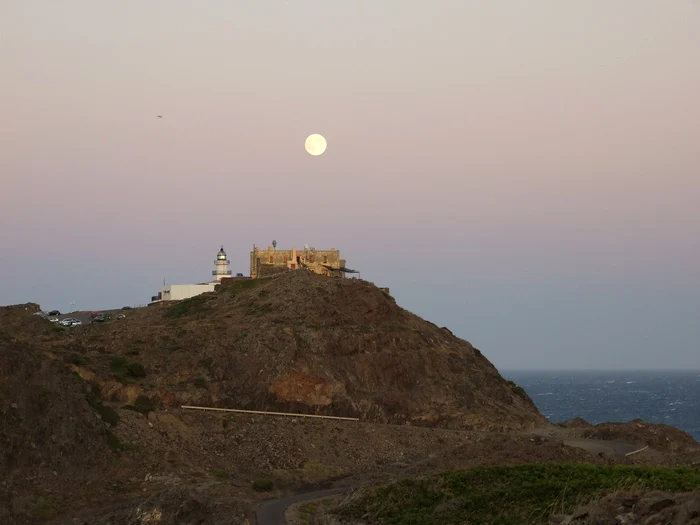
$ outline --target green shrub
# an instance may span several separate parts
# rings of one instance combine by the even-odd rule
[[[234,415],[235,416],[230,416],[223,419],[222,421],[222,425],[223,429],[227,429],[230,425],[232,423],[236,422],[238,419],[238,417]]]
[[[122,443],[120,439],[115,435],[109,431],[107,433],[107,443],[110,448],[115,451],[136,451],[140,449],[137,445],[126,443]]]
[[[137,349],[132,349],[125,352],[125,355],[132,356],[140,355],[139,354],[139,350]]]
[[[113,409],[111,407],[99,404],[94,408],[100,416],[102,420],[109,424],[112,427],[116,427],[119,421],[119,416],[117,412]]]
[[[133,377],[144,377],[147,375],[144,366],[140,363],[135,362],[131,362],[126,365],[127,373]]]
[[[258,492],[263,492],[272,490],[273,484],[270,479],[260,479],[262,480],[257,480],[253,482],[253,489]]]
[[[69,362],[72,364],[79,366],[83,366],[88,364],[89,360],[87,356],[85,356],[78,354],[72,354],[70,357]]]
[[[700,485],[700,470],[687,467],[679,468],[616,465],[602,466],[587,464],[536,464],[512,466],[482,466],[466,470],[452,471],[417,479],[407,479],[384,486],[368,488],[359,494],[357,498],[339,507],[337,511],[342,517],[366,520],[373,523],[389,524],[426,525],[437,523],[468,523],[475,525],[498,523],[503,525],[546,524],[550,514],[571,513],[575,508],[612,491],[636,489],[682,492],[697,490]]]
[[[229,478],[229,474],[226,471],[219,469],[214,472],[214,474],[215,476],[220,479],[227,479]]]
[[[154,404],[152,400],[147,396],[142,394],[137,397],[134,407],[136,410],[144,414],[154,410]]]
[[[508,384],[511,388],[515,394],[521,397],[527,397],[527,395],[524,389],[512,381],[507,381]]]
[[[126,372],[127,360],[125,357],[119,356],[115,356],[110,359],[110,370],[116,374],[122,374]]]
[[[194,383],[195,387],[200,388],[205,388],[206,386],[206,382],[204,377],[200,376],[195,378]]]

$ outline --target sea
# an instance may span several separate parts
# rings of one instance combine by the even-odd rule
[[[700,371],[619,371],[615,372],[587,371],[501,371],[502,376],[514,382],[525,390],[532,399],[541,413],[554,423],[560,423],[579,416],[593,424],[604,422],[626,422],[639,418],[646,422],[666,424],[684,430],[700,443]]]

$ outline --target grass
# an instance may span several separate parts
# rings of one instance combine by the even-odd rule
[[[233,295],[235,295],[243,291],[255,288],[269,281],[269,279],[265,278],[260,279],[238,280],[234,282],[227,282],[225,286],[221,288],[223,292]]]
[[[214,474],[216,478],[223,480],[229,479],[229,473],[224,470],[219,469],[214,471]]]
[[[365,519],[378,524],[426,525],[436,523],[445,525],[467,523],[473,525],[498,523],[503,525],[528,524],[545,524],[551,514],[572,512],[575,508],[608,492],[624,489],[644,489],[677,492],[697,490],[700,486],[700,469],[638,466],[615,466],[539,464],[534,465],[476,467],[470,470],[452,471],[424,478],[405,480],[385,486],[367,489],[334,511],[345,518]]]
[[[185,316],[194,315],[202,312],[206,309],[205,306],[209,299],[210,298],[208,294],[202,294],[190,298],[179,301],[174,304],[167,309],[163,315],[167,318],[176,319]]]

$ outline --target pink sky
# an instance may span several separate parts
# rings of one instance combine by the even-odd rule
[[[700,224],[700,4],[691,1],[547,2],[439,0],[435,2],[290,0],[209,2],[66,0],[62,2],[23,0],[0,4],[0,304],[34,301],[64,310],[72,300],[87,309],[146,302],[166,277],[171,283],[207,280],[219,245],[224,243],[237,271],[245,272],[252,243],[336,248],[366,278],[391,288],[401,304],[470,340],[500,367],[599,366],[613,349],[623,356],[609,365],[622,367],[642,351],[644,367],[663,357],[670,366],[699,368]],[[310,133],[323,133],[329,148],[322,157],[307,156],[302,145]],[[573,338],[583,319],[593,319],[585,336]],[[630,318],[629,311],[643,301],[655,306]],[[592,347],[600,350],[591,364],[580,356]],[[562,318],[562,303],[577,306]],[[522,362],[523,346],[532,362]]]

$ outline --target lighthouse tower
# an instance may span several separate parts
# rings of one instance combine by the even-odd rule
[[[229,269],[230,262],[227,258],[227,255],[222,245],[220,250],[217,255],[216,263],[216,269],[211,273],[215,277],[215,281],[221,281],[221,279],[231,277],[232,273]]]

